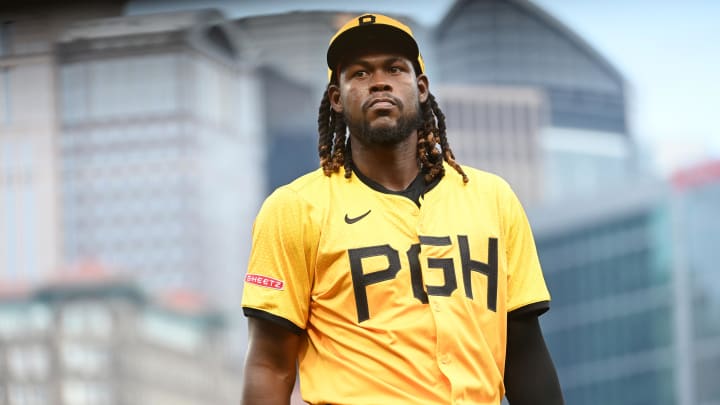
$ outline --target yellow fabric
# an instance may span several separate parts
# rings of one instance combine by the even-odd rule
[[[451,171],[421,199],[421,208],[404,196],[380,192],[363,183],[356,175],[346,180],[340,173],[327,177],[318,169],[275,191],[264,203],[253,228],[253,244],[248,273],[284,281],[282,290],[245,282],[243,307],[257,309],[287,320],[305,330],[306,342],[299,356],[302,399],[312,404],[440,404],[444,403],[499,404],[504,393],[503,378],[505,360],[507,312],[531,304],[550,300],[523,208],[506,182],[494,175],[466,167],[470,182],[464,185],[460,176]],[[497,245],[497,291],[488,291],[490,246]],[[462,274],[468,274],[471,286],[466,287]]]

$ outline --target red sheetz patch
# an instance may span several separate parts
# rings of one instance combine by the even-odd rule
[[[263,287],[279,290],[282,290],[284,286],[284,281],[265,276],[250,274],[245,275],[245,282]]]

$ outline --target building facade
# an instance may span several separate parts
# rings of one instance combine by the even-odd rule
[[[603,187],[620,183],[633,172],[633,145],[628,134],[624,80],[618,71],[588,44],[560,22],[527,0],[458,0],[434,29],[433,34],[436,59],[430,63],[437,65],[436,82],[457,85],[494,85],[532,87],[543,93],[548,102],[548,120],[540,135],[539,144],[544,175],[543,200],[556,200],[563,197],[586,194]]]
[[[231,307],[239,301],[242,269],[246,262],[250,226],[264,192],[264,155],[259,87],[255,68],[241,65],[231,26],[218,12],[200,11],[79,21],[66,30],[57,45],[59,86],[61,98],[59,160],[64,258],[72,263],[90,258],[135,275],[144,286],[152,290],[193,286]]]
[[[122,2],[108,1],[101,4],[89,5],[85,7],[21,5],[0,11],[0,280],[15,283],[34,283],[50,274],[57,265],[61,256],[59,238],[61,232],[58,226],[60,215],[57,205],[57,187],[55,142],[58,132],[58,116],[56,72],[56,61],[53,50],[54,41],[64,25],[78,18],[88,18],[120,14]]]
[[[720,237],[720,219],[716,207],[720,206],[720,163],[714,162],[679,174],[673,182],[653,182],[617,190],[605,199],[570,203],[533,210],[529,213],[534,229],[539,254],[553,298],[552,311],[543,317],[543,331],[557,366],[567,402],[574,404],[714,404],[720,402],[720,392],[716,383],[720,370],[720,303],[717,292],[720,283],[715,264],[720,258],[716,245]]]
[[[258,69],[260,93],[264,96],[258,101],[262,106],[262,114],[257,119],[264,123],[263,146],[267,159],[264,166],[265,178],[264,191],[267,195],[280,186],[288,183],[298,177],[319,167],[319,161],[317,149],[318,141],[317,121],[320,98],[310,85],[292,80],[272,67],[263,66]]]
[[[547,101],[543,93],[534,88],[513,86],[468,85],[464,86],[439,85],[433,87],[432,93],[440,100],[442,110],[445,116],[450,145],[458,162],[465,165],[482,168],[487,171],[500,174],[510,183],[522,202],[539,202],[543,195],[544,181],[543,164],[540,146],[540,134],[547,121],[548,108]]]
[[[228,364],[223,354],[224,320],[218,313],[185,293],[162,300],[149,297],[134,283],[124,278],[111,277],[86,267],[77,273],[31,290],[12,294],[4,293],[0,300],[0,403],[10,405],[60,405],[225,404],[235,402],[239,396],[240,372]]]

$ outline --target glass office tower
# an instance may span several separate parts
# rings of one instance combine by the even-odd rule
[[[543,330],[557,366],[568,404],[713,404],[720,400],[720,389],[716,383],[720,374],[720,275],[715,265],[720,257],[718,242],[720,238],[720,162],[715,162],[681,173],[670,182],[644,184],[609,194],[604,200],[541,208],[530,212],[540,257],[553,298],[552,309],[543,319]]]
[[[436,83],[451,85],[486,85],[535,88],[548,99],[548,120],[539,137],[543,163],[543,196],[545,200],[555,200],[591,192],[601,187],[622,183],[633,171],[633,148],[627,126],[624,78],[612,64],[569,28],[537,6],[526,0],[457,0],[433,31],[435,59],[427,58],[428,65],[437,67],[437,73],[430,78]],[[478,136],[479,143],[484,139]]]

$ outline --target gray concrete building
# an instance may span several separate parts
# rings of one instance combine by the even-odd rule
[[[154,291],[192,285],[227,307],[234,307],[239,300],[242,270],[246,262],[250,228],[265,187],[263,126],[258,77],[254,66],[241,64],[232,26],[216,11],[197,11],[79,21],[67,28],[57,42],[60,109],[59,164],[64,258],[71,263],[93,257],[118,270],[133,273],[144,286]]]
[[[541,132],[548,122],[548,102],[543,92],[531,87],[486,85],[441,85],[434,87],[432,91],[437,98],[446,117],[447,130],[449,141],[457,160],[463,164],[482,168],[487,171],[500,174],[510,183],[522,202],[536,202],[542,199],[545,184],[541,151]]]
[[[56,141],[59,130],[57,79],[56,73],[57,63],[54,52],[54,41],[68,23],[80,18],[91,18],[121,14],[122,1],[108,1],[100,4],[88,4],[83,7],[47,4],[41,5],[34,2],[19,2],[14,5],[4,4],[0,8],[0,280],[15,283],[34,283],[50,274],[60,261],[61,255],[58,198]]]
[[[85,264],[69,273],[61,273],[49,283],[26,291],[3,291],[0,295],[0,403],[10,405],[126,405],[226,404],[236,402],[239,395],[240,371],[229,364],[224,354],[225,322],[223,317],[195,295],[186,291],[178,291],[163,297],[153,297],[146,294],[131,279],[109,275],[97,265]]]

